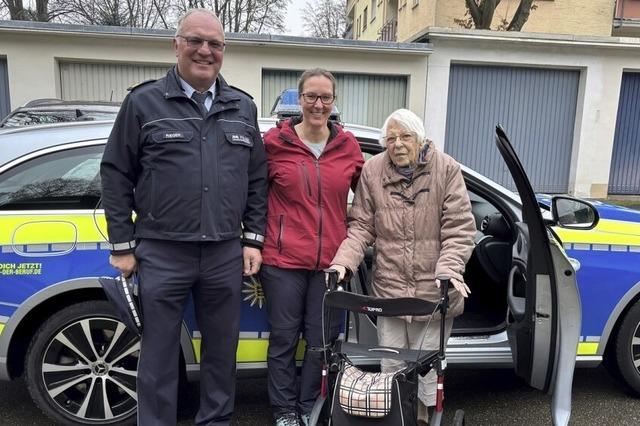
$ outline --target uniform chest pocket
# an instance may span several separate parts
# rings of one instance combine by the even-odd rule
[[[157,131],[152,134],[152,138],[153,142],[158,143],[187,143],[191,141],[193,137],[193,131],[187,130],[170,130],[165,130]]]
[[[253,140],[248,135],[244,133],[232,132],[225,132],[225,137],[228,142],[233,145],[245,146],[251,148],[254,144]]]

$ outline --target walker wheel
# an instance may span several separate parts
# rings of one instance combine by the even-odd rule
[[[464,426],[465,424],[465,415],[464,410],[459,409],[457,410],[456,410],[454,415],[453,424],[455,426]]]

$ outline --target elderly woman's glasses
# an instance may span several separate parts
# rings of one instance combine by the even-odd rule
[[[384,140],[385,140],[386,144],[389,145],[394,143],[399,139],[403,142],[408,142],[414,139],[414,134],[410,133],[402,133],[404,134],[396,135],[391,135],[385,136]]]
[[[181,38],[186,41],[187,45],[191,48],[195,48],[199,49],[205,42],[211,51],[224,51],[225,47],[225,43],[217,40],[212,40],[202,39],[198,37],[187,37],[180,35],[175,36]]]
[[[310,104],[315,104],[319,98],[323,105],[329,105],[335,100],[335,96],[331,95],[319,95],[312,93],[302,93],[301,96],[305,103]]]

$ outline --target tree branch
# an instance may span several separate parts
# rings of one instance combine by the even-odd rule
[[[508,27],[507,26],[507,31],[520,31],[528,19],[533,5],[533,0],[521,0],[519,5]]]

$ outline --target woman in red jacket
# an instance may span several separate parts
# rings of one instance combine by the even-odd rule
[[[356,138],[329,119],[335,100],[336,81],[332,74],[324,69],[311,69],[303,73],[298,84],[299,101],[303,117],[295,117],[281,123],[264,135],[269,172],[268,216],[267,229],[262,256],[261,281],[266,296],[267,312],[271,328],[268,353],[268,390],[273,413],[278,426],[305,424],[320,390],[321,368],[321,352],[313,349],[322,347],[322,300],[325,287],[323,269],[328,267],[333,256],[346,234],[346,213],[349,188],[355,189],[363,163],[363,157]],[[306,341],[307,347],[299,384],[296,380],[295,354],[301,331]]]

